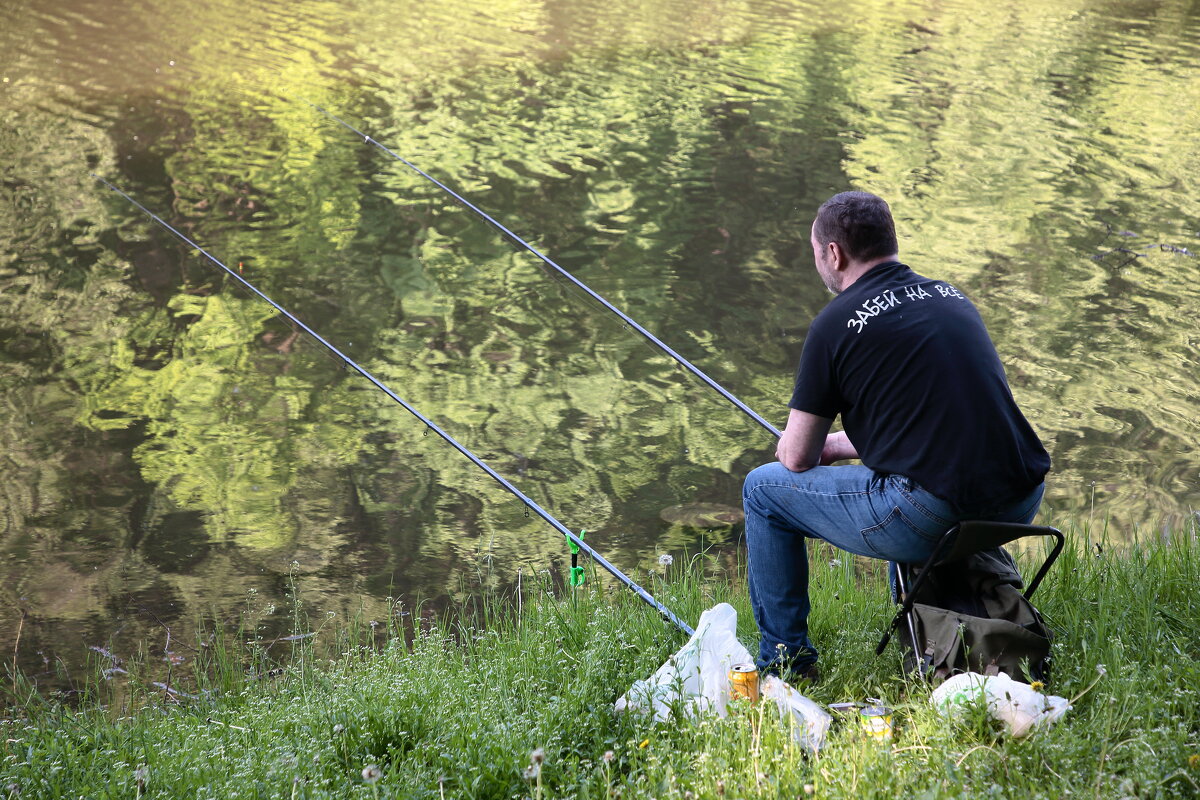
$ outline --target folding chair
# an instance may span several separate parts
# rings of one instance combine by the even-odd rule
[[[889,568],[894,579],[893,599],[900,603],[900,607],[881,639],[876,649],[876,655],[881,655],[893,634],[902,622],[906,624],[907,646],[911,647],[915,668],[920,662],[924,639],[919,630],[919,623],[914,614],[914,606],[927,582],[937,569],[948,564],[956,565],[954,572],[959,572],[958,563],[989,550],[1022,538],[1033,536],[1050,536],[1056,540],[1054,547],[1022,595],[1026,601],[1031,597],[1063,549],[1065,542],[1063,534],[1053,527],[989,521],[962,521],[948,530],[939,540],[928,559],[921,565],[892,563]],[[988,614],[981,606],[979,611],[963,613],[988,618]],[[1019,585],[1019,576],[1013,568],[1011,583]],[[1041,622],[1039,614],[1028,604],[1037,622]]]

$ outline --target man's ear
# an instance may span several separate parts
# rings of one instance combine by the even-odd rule
[[[831,262],[836,270],[844,270],[848,264],[845,253],[836,241],[831,241],[827,246],[830,250]]]

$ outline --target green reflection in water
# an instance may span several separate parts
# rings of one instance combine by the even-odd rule
[[[656,551],[716,542],[720,559],[737,558],[737,532],[668,527],[660,509],[701,500],[736,505],[741,475],[773,450],[755,426],[411,173],[319,117],[300,98],[326,104],[461,190],[623,308],[768,417],[780,419],[808,319],[827,301],[806,252],[809,218],[825,196],[850,186],[880,192],[894,204],[905,257],[917,270],[950,278],[979,303],[1005,360],[1014,390],[1056,458],[1046,509],[1054,516],[1109,518],[1114,539],[1183,522],[1200,504],[1196,374],[1200,163],[1200,22],[1188,2],[1136,3],[858,3],[835,14],[814,3],[293,3],[151,1],[116,16],[101,2],[10,9],[0,31],[0,164],[0,373],[2,641],[13,641],[19,607],[30,611],[20,652],[28,669],[40,670],[39,650],[77,662],[86,644],[130,642],[196,614],[277,601],[293,561],[301,590],[323,610],[385,612],[384,596],[459,597],[565,561],[565,549],[544,525],[369,386],[89,181],[89,167],[116,179],[252,279],[396,389],[627,569],[650,568]]]

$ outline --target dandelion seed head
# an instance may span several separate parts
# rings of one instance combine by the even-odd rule
[[[602,756],[602,760],[607,764],[611,763],[614,760],[615,756],[614,752],[611,750],[606,750]]]
[[[1096,668],[1098,675],[1102,677],[1105,676],[1107,671],[1105,665],[1099,663]]]
[[[338,723],[333,726],[333,734],[339,734],[343,733],[345,729],[344,725]]]
[[[805,794],[812,794],[815,792],[815,788],[814,784],[808,783],[810,784],[804,784],[803,790]]]
[[[375,783],[381,778],[382,774],[381,769],[376,764],[368,764],[363,768],[362,773],[363,780],[369,783]]]
[[[665,553],[659,556],[658,560],[658,564],[662,567],[668,567],[672,565],[674,560],[672,555]]]
[[[526,780],[535,780],[539,778],[541,769],[541,764],[532,764],[523,770],[523,775]]]
[[[543,748],[540,747],[533,750],[530,755],[530,760],[532,764],[539,765],[545,761],[545,752]]]
[[[138,783],[143,784],[148,781],[150,772],[148,766],[142,763],[134,772],[134,778]]]

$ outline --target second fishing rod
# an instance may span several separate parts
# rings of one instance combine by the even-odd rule
[[[755,422],[777,438],[781,436],[781,432],[759,414],[625,313],[572,274],[480,208],[409,160],[401,156],[377,140],[333,114],[323,107],[305,100],[307,104],[332,120],[361,137],[365,143],[375,146],[445,192],[461,205],[474,213],[489,224],[514,244],[525,249],[619,318],[626,324],[723,397]]]

